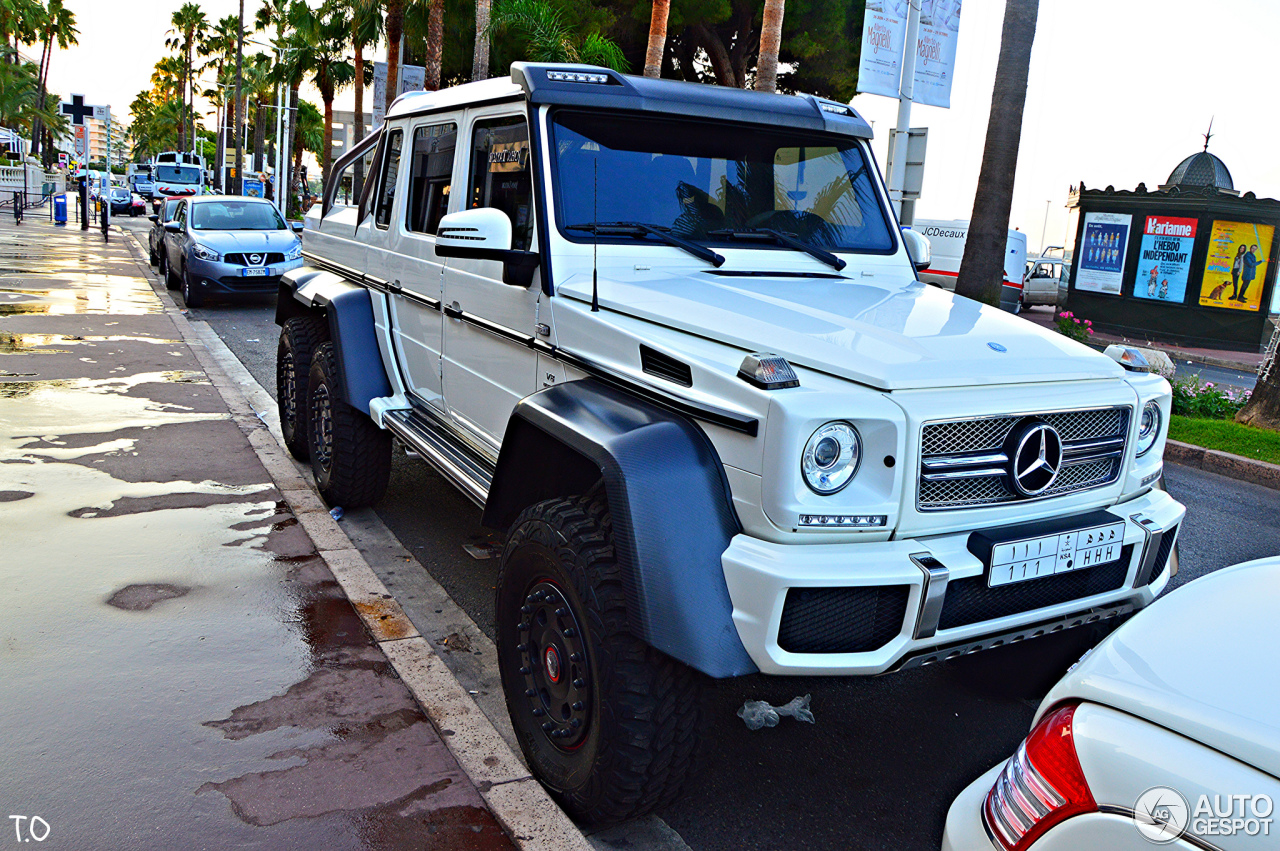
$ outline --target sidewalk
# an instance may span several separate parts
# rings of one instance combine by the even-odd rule
[[[1262,353],[1254,351],[1231,351],[1171,345],[1167,343],[1127,338],[1098,332],[1092,336],[1091,343],[1104,346],[1113,343],[1118,343],[1155,349],[1165,352],[1175,362],[1181,360],[1234,369],[1256,372],[1263,359]],[[1023,310],[1020,316],[1050,330],[1056,330],[1053,320],[1057,308],[1037,307]]]
[[[0,579],[8,605],[0,629],[0,802],[43,847],[68,848],[501,849],[514,846],[492,811],[490,781],[477,788],[424,711],[386,653],[418,654],[416,633],[395,604],[371,591],[354,606],[329,565],[350,546],[326,554],[313,538],[329,516],[300,517],[290,505],[306,501],[307,492],[282,492],[260,459],[272,440],[260,421],[226,401],[213,362],[187,342],[191,326],[150,286],[122,234],[104,247],[100,232],[54,227],[33,217],[20,227],[0,221],[0,504],[5,550]],[[514,773],[509,754],[475,756]]]

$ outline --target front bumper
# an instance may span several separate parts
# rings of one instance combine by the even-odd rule
[[[1074,572],[1060,582],[1055,575],[987,589],[986,565],[968,549],[971,532],[858,544],[785,545],[737,535],[721,558],[733,608],[733,618],[744,647],[762,673],[785,675],[871,675],[931,662],[1128,612],[1149,605],[1167,584],[1171,572],[1166,566],[1185,509],[1164,491],[1155,490],[1106,510],[1115,522],[1124,521],[1123,557],[1118,564]],[[800,632],[810,631],[802,641],[795,641],[800,605],[807,606]],[[856,636],[856,650],[839,650],[840,636]],[[795,651],[796,643],[824,649]],[[786,637],[779,644],[786,614]]]
[[[266,267],[266,274],[259,276],[243,276],[246,266],[218,261],[210,261],[188,256],[187,261],[187,271],[193,285],[206,292],[226,294],[277,293],[281,276],[286,272],[302,265],[301,259],[272,264]]]

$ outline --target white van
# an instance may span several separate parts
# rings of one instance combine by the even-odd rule
[[[918,274],[921,280],[954,292],[969,229],[969,220],[922,220],[914,221],[910,228],[929,238],[932,254],[930,267]],[[1011,229],[1008,231],[1007,248],[1004,260],[1004,274],[1001,306],[1018,313],[1022,305],[1022,285],[1027,255],[1027,242],[1025,233]]]

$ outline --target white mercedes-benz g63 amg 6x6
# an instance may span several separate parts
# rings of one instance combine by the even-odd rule
[[[928,243],[898,227],[870,148],[871,129],[850,106],[811,96],[785,96],[623,75],[600,67],[514,63],[510,77],[400,96],[381,127],[333,165],[321,203],[306,216],[305,266],[285,275],[279,297],[278,391],[283,434],[293,455],[310,461],[325,500],[348,508],[377,501],[387,486],[393,437],[412,449],[483,508],[483,523],[506,533],[496,593],[497,644],[509,715],[531,769],[574,817],[601,822],[631,817],[671,800],[689,772],[702,718],[700,678],[750,674],[875,675],[1122,615],[1149,604],[1166,586],[1183,507],[1159,487],[1171,395],[1166,380],[1017,318],[918,281]],[[360,159],[368,163],[361,192],[351,182]]]

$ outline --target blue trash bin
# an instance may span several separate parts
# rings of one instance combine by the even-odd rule
[[[56,225],[65,225],[67,222],[67,197],[65,193],[54,197],[53,202],[53,217]]]

